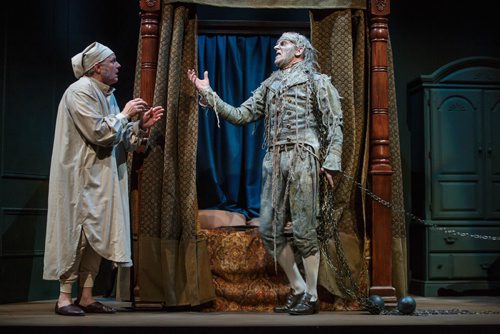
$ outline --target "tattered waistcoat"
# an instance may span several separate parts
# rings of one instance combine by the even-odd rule
[[[242,125],[256,120],[262,117],[266,117],[266,143],[269,150],[280,149],[304,149],[316,156],[322,167],[331,170],[341,170],[342,132],[342,115],[339,95],[328,76],[312,71],[300,62],[288,70],[277,70],[256,89],[251,97],[238,107],[234,107],[226,103],[209,87],[200,92],[203,101],[223,118],[236,125]]]

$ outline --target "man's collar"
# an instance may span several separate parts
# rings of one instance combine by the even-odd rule
[[[115,90],[116,89],[94,78],[90,77],[88,78],[90,78],[92,82],[94,82],[103,93],[106,96],[108,96],[112,94]]]

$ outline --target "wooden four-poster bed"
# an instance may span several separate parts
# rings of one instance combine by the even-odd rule
[[[368,2],[367,9],[369,21],[370,59],[369,69],[370,73],[369,92],[369,149],[369,166],[368,170],[370,190],[383,201],[391,202],[391,181],[393,170],[391,165],[389,143],[389,107],[388,54],[388,17],[390,10],[390,0],[373,0]],[[387,304],[396,304],[396,290],[393,285],[392,270],[392,244],[391,209],[380,201],[372,200],[367,207],[365,214],[368,218],[371,234],[371,254],[369,295],[376,294],[382,296]],[[140,86],[140,96],[149,103],[153,104],[155,82],[157,70],[161,0],[140,0],[141,13]],[[132,190],[132,219],[134,244],[137,244],[141,220],[137,188],[141,187],[139,182]],[[135,288],[134,294],[139,294],[138,287],[141,283],[133,280]],[[140,166],[141,157],[134,157],[135,167]],[[134,260],[136,268],[142,266],[136,256]],[[137,256],[137,247],[134,251]]]

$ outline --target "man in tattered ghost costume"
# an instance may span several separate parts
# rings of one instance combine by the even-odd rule
[[[342,115],[338,92],[331,83],[330,78],[317,72],[317,53],[308,40],[300,34],[287,32],[282,35],[274,48],[276,52],[275,63],[279,68],[254,91],[252,96],[238,108],[233,107],[222,101],[210,87],[206,71],[203,80],[197,78],[194,70],[189,70],[188,75],[202,97],[201,103],[210,107],[219,115],[232,123],[241,125],[265,117],[266,123],[266,143],[268,148],[263,163],[263,185],[261,197],[260,222],[259,230],[264,244],[269,253],[273,255],[285,272],[290,283],[291,289],[285,304],[275,307],[275,312],[287,313],[297,315],[315,313],[319,311],[317,284],[320,258],[318,238],[316,230],[319,211],[319,174],[323,174],[327,177],[329,184],[333,186],[333,175],[341,169],[342,131]],[[303,259],[305,279],[301,276],[294,257],[294,251],[284,235],[284,227],[289,220],[292,224],[293,242],[296,250]]]
[[[121,266],[131,266],[130,227],[126,151],[134,150],[140,143],[146,129],[156,123],[163,114],[163,107],[148,108],[146,102],[139,98],[129,101],[121,113],[114,96],[112,85],[118,81],[119,64],[113,51],[100,43],[94,42],[83,51],[72,58],[73,71],[78,80],[69,86],[60,101],[56,123],[49,183],[48,210],[43,279],[60,281],[60,293],[55,308],[56,313],[63,315],[82,315],[86,313],[114,313],[114,309],[94,300],[92,293],[94,279],[98,272],[101,256]],[[72,284],[78,279],[80,284],[79,294],[74,305],[71,298]],[[134,121],[128,120],[138,114],[140,120]]]

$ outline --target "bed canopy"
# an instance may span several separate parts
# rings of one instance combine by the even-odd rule
[[[345,151],[343,157],[347,176],[336,179],[336,220],[340,221],[340,238],[326,242],[325,252],[338,260],[333,266],[322,258],[320,284],[335,295],[347,298],[346,287],[335,281],[334,271],[342,271],[342,261],[347,261],[362,295],[381,295],[388,304],[395,304],[398,296],[406,293],[406,248],[404,216],[392,208],[403,206],[400,158],[391,51],[388,30],[389,0],[255,1],[205,0],[164,1],[156,0],[140,0],[141,23],[136,76],[135,94],[153,105],[162,104],[166,110],[165,119],[151,130],[147,147],[143,152],[134,154],[132,161],[132,225],[135,271],[131,274],[132,300],[144,302],[160,302],[168,306],[199,305],[214,298],[206,241],[200,234],[196,193],[196,149],[198,125],[198,108],[195,91],[186,75],[187,68],[197,68],[197,30],[196,5],[249,8],[300,8],[309,10],[311,42],[320,53],[319,62],[323,73],[328,74],[343,97],[342,104],[345,121]],[[346,246],[347,254],[334,254],[338,251],[335,241]]]

